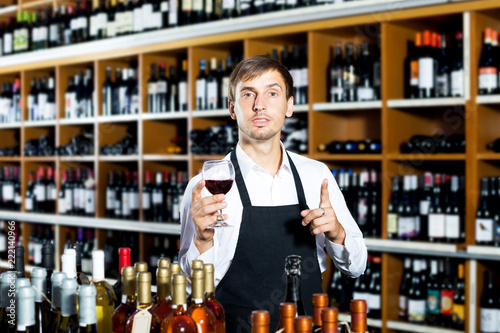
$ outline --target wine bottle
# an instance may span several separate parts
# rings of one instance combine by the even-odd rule
[[[151,183],[151,171],[146,171],[145,176],[145,183],[142,190],[142,201],[143,219],[146,221],[151,221],[152,219],[151,194],[152,190]]]
[[[270,315],[268,311],[264,310],[254,310],[251,314],[251,332],[254,333],[269,333]]]
[[[51,282],[52,288],[52,295],[51,299],[52,303],[52,306],[50,310],[50,328],[49,332],[57,332],[61,321],[61,305],[62,293],[61,295],[62,289],[61,290],[62,281],[67,278],[65,272],[57,272],[52,274]]]
[[[313,319],[311,316],[302,315],[298,316],[294,319],[294,332],[299,333],[312,333],[313,331]]]
[[[14,264],[14,269],[17,278],[24,278],[25,276],[24,252],[24,247],[19,245],[15,247],[14,252],[15,261]]]
[[[370,45],[368,42],[364,42],[361,57],[361,59],[358,59],[359,67],[359,84],[357,88],[357,101],[370,101],[376,99],[375,92],[373,86],[373,69],[372,64],[373,60],[370,54]]]
[[[14,28],[15,23],[14,22],[14,18],[9,16],[8,20],[7,25],[4,32],[3,39],[3,54],[5,55],[9,55],[13,54]]]
[[[132,266],[123,266],[121,272],[121,303],[115,310],[112,317],[112,332],[117,333],[124,333],[125,331],[127,322],[130,317],[136,310],[136,282],[135,271]]]
[[[122,271],[124,267],[131,266],[131,249],[126,247],[123,247],[118,249],[118,251],[119,271],[118,269],[119,274],[123,274]],[[119,278],[118,280],[113,287],[114,292],[116,297],[116,308],[120,303],[117,302],[122,302],[122,279]]]
[[[490,208],[489,185],[488,178],[481,178],[481,193],[476,214],[475,231],[476,243],[484,245],[493,245],[494,241],[493,219],[491,213]]]
[[[171,283],[171,277],[169,268],[160,266],[162,258],[158,262],[158,267],[156,273],[157,289],[157,293],[154,297],[153,301],[156,305],[152,308],[152,312],[153,312],[162,320],[168,317],[172,312]],[[215,321],[215,315],[214,318],[214,333],[216,324]]]
[[[445,272],[442,278],[440,289],[441,289],[441,302],[440,325],[447,327],[451,327],[452,321],[452,309],[455,290],[453,284],[453,280],[451,267],[451,263],[447,257],[445,265]]]
[[[451,314],[452,322],[452,328],[459,330],[464,330],[465,320],[465,292],[464,269],[464,264],[458,264],[458,275],[455,282],[455,292],[453,300],[452,311],[452,316]]]
[[[447,35],[438,35],[437,55],[437,64],[436,87],[436,93],[437,97],[447,97],[451,94],[450,89],[450,75],[449,60],[450,58],[448,54],[447,39]]]
[[[451,181],[445,213],[445,230],[446,238],[447,242],[456,243],[465,241],[465,234],[463,212],[460,207],[458,190],[459,192],[459,177],[455,175],[451,177]]]
[[[16,276],[15,272],[3,272],[0,277],[0,283],[1,293],[0,304],[4,315],[0,319],[0,328],[3,332],[12,333],[16,332],[16,326],[12,322],[12,318],[7,314],[16,310],[15,305],[14,293],[9,293],[10,286],[16,282]]]
[[[157,172],[156,177],[156,186],[153,187],[152,192],[152,208],[154,220],[160,222],[165,220],[164,209],[164,191],[162,187],[162,176],[161,172]]]
[[[418,88],[419,82],[419,73],[418,69],[419,64],[418,60],[420,56],[421,45],[422,41],[422,35],[419,31],[415,35],[415,39],[414,43],[409,42],[408,47],[408,56],[406,61],[407,63],[406,67],[407,73],[407,89],[406,98],[418,98],[419,94]]]
[[[315,293],[317,294],[313,294],[312,302],[313,306],[313,330],[317,330],[321,328],[322,326],[322,320],[321,315],[322,309],[328,307],[328,295],[323,293]]]
[[[381,278],[380,274],[381,271],[380,266],[381,262],[381,258],[376,255],[373,259],[373,272],[370,278],[368,285],[368,297],[367,301],[368,309],[368,315],[370,318],[381,319]]]
[[[90,217],[94,217],[95,215],[95,182],[93,177],[93,173],[91,169],[87,169],[87,178],[85,181],[84,189],[85,193],[84,195],[85,209],[85,215]]]
[[[495,93],[498,88],[498,70],[494,63],[495,63],[492,45],[492,28],[486,28],[484,32],[484,43],[481,52],[479,64],[479,76],[478,78],[479,82],[478,86],[479,90],[478,92],[480,95],[491,94]]]
[[[110,332],[112,328],[112,324],[111,320],[114,308],[115,295],[110,285],[105,281],[104,270],[104,252],[101,250],[94,250],[92,253],[93,275],[92,280],[92,284],[95,285],[97,291],[96,296],[97,300],[96,305],[96,309],[98,314],[97,321],[97,328],[99,332]]]
[[[351,333],[364,333],[368,332],[367,323],[367,305],[365,300],[359,300],[353,299],[350,304],[351,320]]]
[[[328,68],[328,74],[327,81],[329,101],[333,103],[334,102],[339,102],[344,101],[344,85],[343,76],[344,60],[342,56],[342,42],[335,42],[335,57],[333,52],[333,48],[331,48],[330,53],[330,60]]]
[[[178,89],[179,103],[178,101],[179,107],[179,111],[187,111],[188,109],[187,92],[187,60],[183,60],[182,63],[182,70],[179,78]]]
[[[408,299],[409,291],[412,281],[412,272],[411,268],[412,264],[412,260],[407,257],[404,262],[403,278],[402,278],[399,290],[399,311],[398,309],[399,318],[405,320],[408,318]]]
[[[206,71],[205,60],[206,59],[201,59],[200,62],[199,74],[196,79],[196,110],[203,110],[207,109],[207,79],[205,71]]]
[[[58,332],[68,332],[75,333],[79,332],[79,327],[77,309],[77,296],[76,294],[78,285],[75,278],[67,278],[62,281],[60,289],[61,289],[61,314],[59,328]]]
[[[151,297],[151,272],[141,272],[137,274],[137,291],[138,295],[137,302],[137,309],[129,318],[126,325],[126,332],[130,333],[139,327],[143,330],[155,332],[159,332],[162,323],[159,317],[151,311],[153,305]],[[149,318],[148,320],[144,320],[144,318]]]
[[[114,217],[115,209],[115,201],[116,196],[115,189],[114,176],[114,172],[110,170],[108,180],[108,184],[106,188],[106,217],[110,218]]]
[[[421,264],[419,260],[413,260],[413,272],[412,281],[408,293],[408,321],[411,323],[421,324],[425,322],[426,307],[426,303],[427,295],[424,294],[424,287],[422,282],[420,278]]]
[[[428,225],[429,241],[441,241],[445,239],[445,216],[443,206],[443,201],[441,190],[441,181],[442,177],[441,174],[434,174],[434,180],[433,193],[429,208],[428,221]]]
[[[47,300],[44,298],[42,293],[46,294],[47,270],[44,268],[33,268],[31,275],[31,280],[33,287],[37,288],[37,292],[34,296],[34,310],[35,324],[39,332],[49,332],[50,316],[50,306]]]
[[[206,79],[206,93],[207,107],[209,110],[213,110],[218,109],[219,103],[219,84],[217,76],[217,59],[213,56],[210,61],[210,69],[209,74]]]
[[[407,175],[403,177],[403,190],[400,202],[398,208],[398,238],[403,239],[409,239],[414,237],[416,222],[417,215],[412,204],[411,195],[411,176]]]
[[[188,309],[187,314],[196,322],[196,326],[200,328],[201,326],[201,330],[205,332],[216,332],[216,318],[214,314],[205,305],[204,299],[205,297],[205,289],[204,291],[205,283],[205,274],[203,269],[192,269],[192,275],[191,273],[192,283],[192,288],[191,303]]]
[[[21,332],[32,333],[39,332],[39,326],[36,325],[35,316],[35,290],[31,286],[27,286],[17,289],[16,292],[19,302],[17,306],[19,310],[17,313],[19,314],[17,318],[17,332]]]
[[[321,333],[337,333],[338,331],[338,309],[334,307],[326,307],[322,309],[321,314],[322,324]]]
[[[392,181],[392,190],[390,199],[388,207],[387,228],[388,239],[389,238],[393,239],[398,237],[398,219],[399,193],[400,195],[399,186],[400,180],[399,176],[393,176]]]
[[[498,312],[498,307],[497,302],[495,298],[496,293],[494,288],[492,272],[488,270],[484,272],[484,282],[483,289],[480,300],[480,332],[483,333],[497,332]]]
[[[292,333],[294,328],[293,326],[297,311],[294,303],[281,303],[279,308],[280,320],[279,324],[278,329],[285,329],[281,332],[283,333]]]
[[[285,298],[285,302],[292,303],[296,304],[297,315],[305,315],[305,308],[303,302],[301,290],[301,263],[302,257],[295,255],[291,255],[286,258],[285,263],[286,287]]]
[[[97,293],[95,285],[83,285],[78,288],[79,310],[79,332],[92,333],[97,333],[97,327],[96,304],[96,295]]]
[[[205,293],[206,291],[205,306],[213,312],[216,317],[217,323],[216,332],[221,333],[225,332],[225,312],[221,304],[215,299],[214,276],[214,268],[213,264],[204,264],[203,267],[205,274]],[[176,264],[172,263],[170,266],[171,275],[173,275],[175,271]],[[180,271],[180,266],[176,268]]]
[[[358,81],[358,70],[354,54],[354,48],[353,43],[347,43],[345,46],[345,58],[343,72],[343,84],[345,96],[345,100],[348,102],[353,102],[357,100],[356,91],[356,84]]]
[[[427,29],[423,34],[423,47],[421,48],[420,55],[418,61],[418,76],[419,98],[430,98],[436,96],[435,83],[436,76],[435,59],[433,55],[433,51],[431,47],[431,32]]]
[[[186,310],[187,309],[186,300],[186,276],[182,274],[175,274],[172,278],[173,293],[172,302],[172,313],[167,319],[162,322],[161,327],[161,333],[170,333],[174,332],[176,327],[182,323],[183,328],[185,333],[193,333],[197,332],[197,327],[196,323],[188,314]],[[148,273],[142,273],[145,274],[150,274]]]

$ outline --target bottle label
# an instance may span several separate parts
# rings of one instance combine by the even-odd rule
[[[90,19],[90,36],[93,37],[97,36],[98,26],[98,19],[97,15],[92,15]]]
[[[375,99],[375,96],[374,89],[370,87],[358,87],[357,90],[357,97],[358,101],[371,101]]]
[[[46,199],[46,189],[44,185],[35,185],[35,189],[34,190],[37,202],[45,201]]]
[[[441,294],[440,290],[428,289],[427,296],[427,313],[436,315],[441,313]]]
[[[71,38],[72,30],[70,29],[65,29],[64,32],[64,45],[68,45],[71,44]]]
[[[81,188],[83,189],[80,189],[78,199],[79,197],[79,208],[83,210],[85,209],[85,189]]]
[[[34,260],[33,258],[34,265],[40,265],[42,262],[42,248],[43,244],[41,243],[35,243],[34,246]]]
[[[73,200],[72,202],[73,194],[72,189],[66,189],[64,194],[65,196],[65,201],[66,205],[65,212],[71,212],[73,209]]]
[[[309,68],[305,67],[301,69],[301,76],[300,76],[302,81],[301,84],[302,87],[308,87],[308,69]]]
[[[460,235],[460,217],[461,216],[457,215],[446,214],[445,217],[445,229],[446,237],[450,239],[458,239]]]
[[[107,13],[103,12],[98,14],[98,31],[97,31],[99,34],[99,30],[104,30],[102,34],[106,34],[107,24],[108,16],[107,18]]]
[[[440,214],[430,213],[428,219],[428,227],[429,237],[438,238],[444,238],[445,236],[445,214]]]
[[[419,209],[420,215],[427,216],[429,213],[430,204],[430,200],[421,200],[419,204]]]
[[[344,92],[343,88],[339,87],[331,87],[330,92],[332,100],[329,102],[341,101],[343,100],[343,96]],[[335,98],[336,97],[338,98]]]
[[[176,221],[180,219],[180,210],[179,203],[175,201],[172,207],[172,217],[174,221]]]
[[[143,192],[142,195],[142,205],[144,210],[147,210],[151,208],[151,194],[148,192]]]
[[[107,26],[107,37],[111,38],[116,36],[116,25],[115,21],[108,21]],[[115,19],[116,21],[116,18]]]
[[[182,107],[183,104],[187,104],[187,89],[186,82],[179,82],[179,103]]]
[[[48,97],[47,94],[42,93],[38,95],[38,106],[40,114],[39,115],[40,118],[44,118],[45,120],[46,105]]]
[[[25,210],[28,211],[33,211],[33,198],[29,197],[31,198],[25,198]]]
[[[161,11],[156,11],[158,12],[154,12],[152,16],[152,27],[154,28],[161,29],[163,26],[162,14]]]
[[[152,4],[143,4],[142,9],[142,13],[143,29],[147,29],[151,28],[151,17],[153,14],[153,8]]]
[[[22,200],[22,198],[20,194],[21,193],[17,193],[15,194],[15,198],[14,200],[16,204],[20,204]]]
[[[448,96],[449,94],[449,77],[447,73],[444,73],[446,74],[436,76],[436,80],[437,92],[439,96]]]
[[[139,312],[135,314],[132,326],[132,333],[146,333],[150,332],[151,328],[151,320],[152,316],[150,312],[148,311],[139,311]]]
[[[194,11],[201,11],[199,12],[203,11],[203,0],[193,0],[193,2],[192,7]]]
[[[418,62],[419,80],[419,81],[418,85],[420,89],[427,89],[434,88],[434,59],[432,58],[420,58]]]
[[[38,35],[38,40],[43,42],[48,40],[48,31],[47,27],[43,26],[39,28]]]
[[[205,79],[199,79],[201,80],[196,80],[196,92],[197,104],[200,103],[200,105],[197,105],[197,109],[201,110],[205,109],[206,97],[206,90],[207,86],[206,81]]]
[[[174,26],[178,24],[177,8],[178,0],[169,0],[169,26]]]
[[[235,0],[223,0],[222,2],[222,6],[223,10],[227,9],[231,10],[235,8]]]
[[[426,308],[426,304],[425,300],[415,300],[409,299],[408,302],[408,317],[410,322],[421,322],[425,320]]]
[[[166,94],[167,92],[167,83],[164,81],[159,81],[161,82],[157,82],[156,87],[156,93],[161,94]]]
[[[463,69],[460,70],[451,72],[451,92],[452,96],[456,97],[460,97],[464,96],[464,76]]]
[[[56,106],[55,108],[55,103],[51,102],[47,102],[45,105],[45,119],[50,119],[48,120],[55,119],[55,112]]]
[[[398,236],[401,237],[408,237],[412,235],[415,231],[415,217],[407,217],[399,216],[398,223]]]
[[[410,86],[415,87],[419,85],[419,62],[417,61],[411,61],[410,64]]]
[[[115,196],[115,191],[110,189],[107,189],[106,194],[106,209],[109,210],[115,209],[115,200],[116,194]]]
[[[372,310],[380,310],[381,308],[381,296],[378,294],[372,294],[370,293],[367,300],[367,304],[369,309]]]
[[[182,11],[185,12],[191,12],[192,10],[192,0],[182,0]]]
[[[67,212],[67,207],[66,198],[64,197],[59,197],[58,204],[58,210],[59,214],[66,214]]]
[[[217,86],[217,82],[209,82],[207,85],[207,95],[208,105],[215,105],[215,108],[217,108],[218,102]]]
[[[160,7],[161,12],[164,13],[168,12],[169,10],[169,1],[162,1]]]
[[[496,89],[498,85],[497,70],[497,68],[493,67],[485,67],[479,69],[479,89],[488,89],[486,90]]]
[[[33,43],[37,43],[39,40],[39,28],[33,28],[32,31],[32,41]]]
[[[88,189],[86,190],[85,201],[85,210],[86,214],[94,214],[95,212],[95,193],[93,189]]]
[[[397,234],[398,230],[398,214],[393,213],[389,213],[388,216],[388,233],[391,234]]]
[[[155,95],[157,91],[157,85],[158,87],[157,83],[148,83],[148,95]]]
[[[163,202],[163,197],[162,193],[153,193],[152,196],[152,203],[155,204],[162,204]]]
[[[129,201],[129,194],[124,192],[123,194],[122,192],[122,214],[124,217],[129,216],[130,216],[131,212],[131,207]]]
[[[301,83],[300,73],[300,69],[293,69],[289,71],[291,76],[292,76],[293,82],[293,86],[296,87],[300,87]]]
[[[139,207],[139,193],[137,192],[132,192],[130,195],[130,208],[133,209],[138,209]]]
[[[451,316],[452,314],[454,293],[454,290],[441,290],[441,313],[442,315]]]
[[[14,200],[14,186],[9,184],[10,185],[4,185],[2,189],[2,194],[4,202],[5,201],[10,201]]]
[[[476,218],[476,228],[475,226],[476,241],[490,242],[493,241],[493,236],[494,232],[493,227],[493,221],[492,219],[488,219]]]
[[[57,197],[56,189],[57,188],[54,187],[50,188],[48,193],[49,199],[49,200],[54,201],[58,198]]]
[[[399,316],[403,317],[407,315],[408,304],[408,300],[407,296],[401,295],[399,295],[399,308],[398,313],[399,311]]]
[[[139,96],[137,95],[132,95],[131,97],[130,104],[131,102],[130,107],[131,113],[136,114],[139,112],[139,104],[140,106]]]
[[[222,82],[222,87],[221,94],[223,98],[223,99],[227,97],[228,97],[229,87],[229,77],[225,76],[227,77],[223,77]],[[223,105],[223,107],[228,107],[224,105]]]
[[[465,320],[465,306],[462,304],[455,304],[454,302],[453,306],[452,315],[452,321],[457,324],[463,324]]]
[[[493,333],[497,332],[498,318],[498,310],[496,309],[491,309],[481,308],[480,311],[480,331],[483,333]]]
[[[3,46],[4,52],[5,54],[9,54],[12,53],[12,43],[13,45],[12,38],[12,34],[8,33],[10,34],[4,34],[3,38],[4,48]]]
[[[133,12],[133,26],[134,24],[133,31],[136,32],[141,32],[143,29],[142,20],[143,16],[142,11],[142,7],[138,8],[135,8]]]
[[[366,225],[368,221],[367,220],[368,206],[367,205],[366,198],[362,197],[358,198],[358,223],[360,226],[364,226]]]

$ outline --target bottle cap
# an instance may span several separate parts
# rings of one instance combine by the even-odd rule
[[[172,279],[173,291],[172,304],[175,305],[182,305],[186,304],[186,276],[182,274],[175,274]]]
[[[201,269],[193,269],[192,272],[192,289],[193,287],[192,294],[192,299],[204,299],[205,290],[204,286],[205,274],[203,270]]]
[[[214,268],[213,264],[204,264],[203,269],[205,273],[205,292],[208,294],[213,293],[215,288],[214,287]]]
[[[35,290],[30,286],[18,288],[16,292],[18,301],[18,307],[23,311],[17,311],[18,315],[17,322],[17,327],[18,331],[22,331],[24,329],[29,326],[35,325]]]
[[[52,286],[52,302],[56,308],[60,308],[61,306],[61,289],[62,281],[66,278],[66,274],[63,272],[57,272],[52,274],[51,280]]]
[[[124,295],[131,296],[135,295],[136,291],[136,276],[134,267],[130,266],[127,266],[123,267],[121,272],[122,286],[122,294]]]
[[[316,293],[312,295],[314,296],[313,297],[312,301],[313,307],[319,307],[324,308],[322,307],[327,307],[329,302],[328,295],[323,293]]]
[[[297,316],[294,321],[294,329],[295,333],[307,333],[312,331],[313,323],[312,317],[308,316],[300,315],[302,316]]]
[[[338,322],[338,309],[334,307],[326,307],[321,310],[321,318],[323,323],[334,323]]]
[[[158,260],[157,265],[158,268],[169,268],[170,264],[171,263],[169,258],[168,258],[163,257]]]
[[[281,303],[279,309],[280,317],[295,317],[297,313],[296,307],[294,303]]]
[[[15,285],[16,289],[23,288],[21,287],[31,286],[31,283],[29,279],[27,278],[17,278],[16,281]]]
[[[104,269],[104,260],[105,256],[104,251],[100,250],[93,250],[92,253],[92,272],[93,276],[92,279],[95,280],[101,280],[105,278]]]
[[[251,312],[251,322],[252,326],[269,326],[270,320],[270,315],[268,311],[264,310],[256,310]]]
[[[38,290],[35,294],[35,302],[36,302],[40,303],[44,301],[44,297],[43,297],[42,293],[46,293],[46,282],[47,272],[45,268],[35,268],[32,270],[31,277],[32,285],[38,289]]]
[[[170,270],[167,268],[163,267],[159,267],[156,272],[157,278],[157,291],[158,297],[165,299],[166,297],[170,296],[171,293],[170,288],[171,279]]]
[[[203,269],[203,261],[201,260],[193,260],[192,263],[191,267],[193,270],[196,269]]]
[[[137,262],[134,264],[134,268],[136,272],[136,274],[140,272],[144,272],[148,271],[148,266],[146,262]]]
[[[354,333],[363,332],[363,333],[367,331],[367,304],[365,300],[351,300],[350,306],[351,316],[351,331]]]
[[[75,278],[67,278],[62,281],[61,288],[61,316],[68,316],[72,315],[77,314],[77,308],[76,304],[77,302],[76,297],[76,293],[78,284]]]
[[[97,293],[95,285],[81,285],[78,290],[79,310],[79,320],[80,326],[91,325],[97,323],[96,306],[96,295]]]
[[[54,261],[54,249],[52,244],[50,243],[44,243],[42,247],[42,266],[46,268],[47,269],[54,269],[55,266]]]

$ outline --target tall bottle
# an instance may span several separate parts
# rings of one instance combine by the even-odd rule
[[[204,332],[216,332],[216,318],[214,314],[206,307],[204,302],[205,294],[204,286],[205,274],[202,269],[194,269],[191,274],[192,282],[192,287],[191,304],[188,309],[187,314],[193,318],[199,328]]]
[[[112,328],[112,321],[111,323],[114,307],[114,293],[110,285],[105,281],[104,268],[104,252],[101,250],[94,250],[92,253],[93,275],[92,280],[92,284],[95,285],[97,291],[96,296],[96,307],[98,315],[97,320],[97,327],[99,332],[111,332]]]
[[[285,302],[294,303],[296,306],[297,311],[297,315],[305,315],[305,308],[303,302],[301,290],[301,262],[302,258],[297,255],[291,255],[286,258],[285,263],[286,287]]]
[[[157,294],[155,295],[156,303],[152,310],[161,320],[168,317],[172,312],[171,283],[171,279],[170,270],[166,267],[161,267],[160,265],[162,258],[158,262],[158,266],[156,274]]]
[[[488,178],[481,178],[481,192],[478,207],[476,214],[475,227],[475,235],[477,244],[486,245],[493,245],[494,241],[493,218],[490,209],[489,186]]]
[[[481,52],[479,64],[479,75],[478,79],[479,81],[478,86],[480,95],[491,94],[495,93],[498,88],[498,69],[495,65],[495,58],[492,45],[492,33],[493,33],[491,28],[486,28],[484,32],[484,43]]]
[[[51,309],[50,322],[51,328],[48,332],[57,332],[60,324],[61,318],[61,301],[62,293],[61,295],[62,288],[61,290],[62,281],[66,278],[66,274],[62,272],[57,272],[52,275],[51,281],[52,287],[52,295],[51,299],[52,305]]]
[[[117,333],[124,333],[126,329],[127,322],[131,315],[135,312],[136,308],[136,273],[133,266],[124,266],[121,271],[121,282],[122,288],[121,303],[115,310],[112,317],[112,332]]]
[[[392,181],[392,190],[388,208],[387,226],[387,230],[388,238],[392,239],[397,238],[398,234],[398,218],[399,192],[399,184],[400,180],[399,176],[393,176]]]
[[[367,323],[367,305],[365,300],[357,300],[353,299],[350,304],[351,320],[351,333],[364,333],[368,332]]]
[[[294,324],[294,319],[296,316],[297,311],[294,303],[281,303],[279,308],[280,318],[278,329],[285,329],[281,332],[286,333],[292,333],[294,328],[293,326]]]
[[[24,247],[19,245],[15,247],[14,252],[15,259],[14,268],[15,273],[17,278],[24,278],[25,276],[25,272],[24,251]]]
[[[151,295],[151,272],[141,272],[137,274],[137,292],[138,296],[137,301],[137,309],[130,317],[127,322],[126,327],[126,333],[132,333],[134,326],[140,325],[139,323],[143,324],[142,329],[148,332],[154,332],[152,333],[160,332],[161,322],[160,318],[156,314],[151,311],[153,305]],[[137,319],[144,316],[143,311],[148,311],[147,316],[151,316],[151,320],[145,323],[144,324],[144,320]],[[149,323],[149,327],[145,324]]]
[[[215,299],[214,276],[214,268],[213,264],[204,264],[203,267],[205,274],[205,294],[206,292],[205,305],[215,314],[217,322],[216,333],[225,333],[225,313],[224,309],[220,303]],[[172,271],[174,264],[170,265]]]
[[[433,190],[432,199],[430,203],[428,219],[428,225],[429,241],[441,241],[445,239],[445,217],[443,204],[443,200],[441,188],[441,182],[442,178],[441,174],[434,174],[434,185]]]
[[[186,310],[187,308],[186,301],[186,276],[182,274],[175,274],[172,279],[173,292],[172,296],[172,314],[167,319],[162,322],[161,329],[161,333],[172,333],[176,331],[175,328],[182,324],[185,333],[193,333],[197,332],[197,327],[196,323],[188,314]]]
[[[330,59],[330,63],[328,67],[328,75],[327,77],[329,102],[339,102],[344,101],[344,93],[343,74],[344,60],[342,56],[342,42],[335,42],[335,57],[333,51],[333,47],[331,50]]]
[[[441,292],[439,280],[438,269],[438,260],[432,260],[430,264],[430,275],[427,284],[427,298],[426,319],[426,323],[430,325],[437,325],[440,317],[441,309]]]
[[[3,332],[12,333],[16,333],[16,327],[12,323],[12,318],[6,314],[10,313],[11,311],[15,311],[15,308],[13,307],[14,301],[14,297],[13,293],[9,293],[9,291],[11,284],[15,283],[16,277],[15,272],[3,272],[0,277],[0,286],[1,292],[0,305],[2,309],[4,315],[0,319],[0,328]]]
[[[412,280],[412,272],[411,267],[412,263],[411,258],[407,257],[404,262],[404,266],[403,277],[401,281],[399,292],[399,318],[406,320],[408,316],[408,295]]]
[[[455,292],[453,300],[452,313],[452,328],[459,330],[464,330],[465,312],[465,292],[464,269],[464,264],[458,264],[458,275],[456,279],[455,288]]]
[[[179,110],[177,111],[187,111],[188,109],[187,88],[187,60],[183,60],[182,63],[182,70],[179,78],[178,89],[179,103],[178,101],[179,106]]]
[[[122,270],[123,272],[124,267],[131,266],[131,250],[130,248],[122,247],[124,248],[119,248],[118,253],[119,267],[119,271],[118,269],[119,274],[123,274]],[[121,304],[119,302],[123,302],[122,295],[123,285],[122,278],[119,278],[118,280],[113,287],[114,292],[116,297],[115,307],[117,307]]]
[[[431,44],[431,32],[427,30],[423,34],[423,46],[421,50],[420,55],[418,62],[419,82],[418,81],[419,89],[419,98],[430,98],[436,96],[435,82],[436,78],[436,71],[435,60],[432,49]]]
[[[32,285],[38,289],[34,299],[35,305],[34,314],[35,318],[36,326],[40,333],[47,332],[49,331],[50,317],[50,306],[47,300],[43,297],[42,293],[46,293],[47,272],[45,268],[33,268],[31,275],[31,279]]]
[[[313,330],[321,329],[322,325],[322,321],[321,314],[322,309],[328,307],[328,303],[329,301],[328,296],[327,294],[319,293],[315,293],[317,294],[313,294],[312,302],[313,306],[313,326],[314,324]]]
[[[97,326],[96,303],[96,295],[97,293],[95,285],[81,285],[78,290],[79,308],[79,317],[80,333],[97,333]]]
[[[268,311],[264,310],[256,310],[251,312],[251,333],[269,333],[270,315]]]
[[[77,310],[77,296],[76,294],[78,285],[76,279],[72,278],[67,278],[62,281],[61,288],[61,315],[58,332],[73,333],[79,333],[79,326]]]
[[[199,67],[199,74],[196,79],[196,110],[203,110],[207,109],[207,83],[206,68],[206,64],[205,59],[201,59]]]
[[[493,276],[491,270],[484,271],[484,282],[483,289],[480,300],[480,333],[492,333],[497,332],[498,318],[498,308],[496,298],[495,296],[496,294],[494,287]]]
[[[424,287],[420,277],[421,277],[421,264],[420,260],[413,260],[413,275],[411,284],[408,295],[408,322],[420,324],[425,321],[426,307],[426,302],[427,296],[424,292]]]
[[[17,327],[17,332],[24,332],[29,333],[42,332],[38,330],[41,327],[37,325],[35,318],[35,290],[30,286],[26,286],[16,290],[17,297],[19,298],[19,302],[17,305],[18,310]]]

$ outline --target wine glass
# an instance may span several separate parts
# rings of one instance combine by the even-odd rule
[[[225,194],[231,189],[235,176],[234,166],[230,160],[211,160],[204,163],[202,171],[202,177],[205,181],[205,186],[212,195]],[[207,228],[225,227],[230,225],[222,219],[222,209],[220,209],[218,214],[217,221],[212,225]]]

